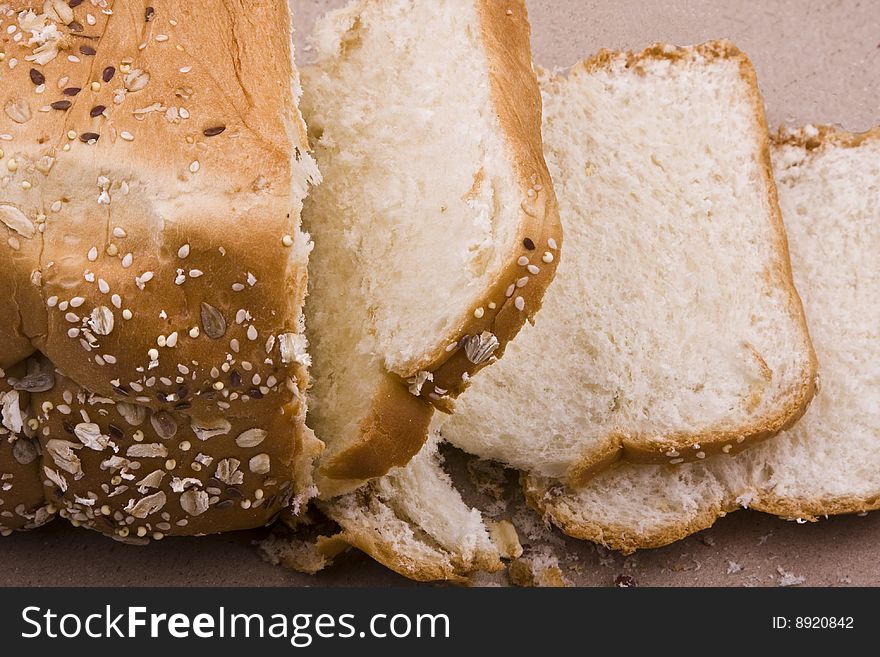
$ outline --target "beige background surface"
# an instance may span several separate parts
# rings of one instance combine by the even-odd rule
[[[567,66],[603,47],[639,49],[655,41],[688,44],[722,36],[731,39],[752,57],[765,97],[771,126],[809,122],[837,123],[851,130],[863,130],[880,123],[880,0],[530,0],[535,60],[545,66]],[[739,512],[718,522],[713,528],[670,547],[624,558],[542,527],[522,504],[511,484],[512,499],[500,513],[513,519],[530,549],[549,549],[561,559],[566,576],[578,585],[610,585],[619,573],[632,574],[640,585],[777,585],[786,574],[804,578],[806,585],[880,585],[880,566],[874,541],[880,539],[880,516],[834,518],[814,525],[800,525],[749,512]],[[250,532],[199,539],[168,540],[142,548],[122,546],[108,539],[55,522],[45,529],[0,540],[0,585],[410,585],[358,553],[345,554],[334,567],[313,578],[288,572],[261,562],[251,544],[262,532]],[[302,38],[319,12],[341,1],[293,0]],[[448,461],[465,488],[469,488],[462,455],[450,452]],[[467,490],[471,502],[489,503]],[[300,58],[309,57],[304,47]]]

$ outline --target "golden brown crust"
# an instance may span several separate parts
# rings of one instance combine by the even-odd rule
[[[309,473],[298,472],[300,461],[312,462],[318,443],[300,431],[305,412],[299,397],[256,420],[233,416],[205,425],[181,413],[161,412],[113,401],[88,392],[53,369],[50,362],[43,361],[43,369],[55,382],[48,391],[31,393],[43,454],[41,473],[46,496],[72,524],[88,527],[129,541],[155,539],[168,535],[199,535],[266,525],[278,513],[287,507],[302,508],[311,494]]]
[[[803,338],[802,349],[808,356],[808,365],[797,388],[773,414],[736,429],[712,428],[696,433],[680,432],[662,435],[609,435],[599,448],[585,453],[579,462],[569,468],[566,480],[573,487],[586,485],[590,478],[619,459],[641,463],[681,463],[701,460],[715,454],[735,454],[790,427],[802,417],[814,395],[818,367],[801,301],[794,284],[790,262],[787,239],[779,206],[770,159],[768,129],[754,69],[748,57],[729,41],[712,41],[695,46],[679,47],[663,44],[655,44],[641,52],[617,52],[605,50],[573,67],[569,75],[610,69],[621,64],[638,72],[647,63],[663,59],[675,62],[690,62],[696,60],[728,59],[738,62],[741,76],[747,87],[755,118],[755,132],[758,137],[757,157],[769,196],[776,250],[779,256],[768,276],[772,284],[788,292],[788,310],[795,323],[800,327]]]
[[[774,147],[789,146],[799,147],[809,152],[818,151],[825,147],[834,146],[845,148],[856,148],[868,141],[875,139],[880,139],[880,125],[861,133],[852,133],[836,126],[819,124],[795,129],[780,127],[776,133],[771,136],[771,141]]]
[[[55,509],[44,500],[42,481],[40,473],[40,447],[32,421],[34,414],[33,396],[28,390],[31,386],[27,377],[36,370],[36,361],[29,359],[4,370],[0,369],[0,535],[5,535],[13,530],[37,528],[53,518]]]
[[[331,497],[364,481],[384,475],[392,468],[406,465],[425,443],[433,410],[427,401],[410,393],[394,375],[385,375],[373,401],[370,412],[361,422],[360,439],[331,458],[321,463],[318,475],[318,484],[323,497]]]

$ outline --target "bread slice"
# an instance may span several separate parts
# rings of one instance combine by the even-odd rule
[[[387,567],[409,578],[421,581],[445,580],[455,582],[464,582],[477,571],[493,572],[502,569],[499,551],[479,511],[466,505],[442,465],[438,451],[439,436],[435,433],[407,466],[395,469],[358,490],[326,503],[317,502],[322,511],[341,526],[342,531],[335,537],[362,550]]]
[[[501,355],[507,343],[536,311],[554,271],[561,235],[555,199],[541,151],[541,101],[531,63],[527,14],[522,0],[500,3],[489,0],[361,0],[325,16],[315,28],[316,66],[304,70],[304,111],[325,181],[306,202],[303,222],[315,240],[306,323],[314,362],[309,423],[328,446],[316,475],[324,498],[343,493],[408,462],[425,441],[433,408],[448,410],[472,374]]]
[[[821,391],[800,422],[773,440],[731,458],[719,456],[679,467],[622,465],[596,477],[589,485],[577,491],[567,490],[557,482],[531,477],[524,481],[529,502],[572,536],[592,540],[625,552],[664,545],[713,524],[716,518],[743,506],[791,519],[812,520],[831,514],[862,512],[880,508],[880,383],[876,363],[880,332],[880,276],[876,255],[880,247],[880,128],[858,136],[829,127],[781,133],[772,151],[781,207],[788,231],[796,281],[804,301],[821,367]]]
[[[658,45],[638,54],[603,52],[563,75],[541,75],[545,105],[544,140],[568,235],[567,252],[535,328],[528,327],[488,375],[476,380],[443,430],[444,437],[469,452],[577,486],[616,460],[677,463],[702,459],[716,452],[733,452],[787,428],[803,414],[813,394],[816,365],[800,301],[792,281],[786,242],[770,170],[765,119],[753,69],[747,57],[726,41],[684,48]]]

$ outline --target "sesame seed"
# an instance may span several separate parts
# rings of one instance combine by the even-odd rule
[[[484,309],[481,306],[474,311],[474,317],[478,318],[479,319],[483,317],[485,313]]]
[[[100,292],[104,293],[105,294],[109,293],[110,288],[109,285],[104,279],[100,278],[98,281],[98,285]]]
[[[198,160],[194,161],[190,164],[189,169],[191,173],[197,173],[200,168],[200,164]]]
[[[113,294],[111,298],[111,303],[117,308],[121,308],[121,302],[122,302],[121,298],[119,294]]]
[[[132,312],[128,309],[124,309],[122,313],[123,318],[126,320],[131,320],[133,315],[132,316]]]
[[[67,312],[65,316],[66,321],[70,323],[77,323],[80,321],[80,317],[74,313],[71,312]]]
[[[200,331],[198,327],[192,327],[189,332],[189,336],[194,339],[199,337]]]
[[[282,239],[282,242],[283,246],[287,247],[291,247],[294,243],[293,238],[289,235],[284,235]]]
[[[232,286],[232,290],[236,292],[240,292],[244,290],[245,288],[244,284],[238,283],[234,283]]]
[[[548,246],[553,250],[558,250],[557,241],[553,238],[549,238],[548,241]]]
[[[528,265],[527,269],[531,275],[537,275],[540,271],[540,269],[535,265]]]
[[[156,361],[159,357],[159,353],[157,349],[153,348],[151,348],[148,352],[148,356],[151,361]]]
[[[213,384],[213,388],[218,391],[223,389],[224,387],[224,383],[220,381],[218,381]]]
[[[87,255],[87,257],[90,262],[94,262],[97,260],[98,256],[98,252],[97,248],[93,246],[89,251]]]
[[[101,87],[101,83],[96,81],[93,81],[90,85],[90,87],[91,91],[96,92],[100,91]]]
[[[497,308],[497,304],[495,302],[491,302],[488,304],[488,308],[492,310],[496,309]]]
[[[179,258],[183,259],[187,257],[190,253],[190,244],[183,244],[179,249],[177,254]]]
[[[84,304],[85,300],[83,297],[76,296],[70,300],[70,307],[75,308],[81,307]]]
[[[128,141],[130,142],[134,140],[134,137],[130,132],[126,131],[121,131],[120,136],[123,140]]]
[[[249,340],[254,341],[256,340],[258,336],[258,332],[256,328],[252,325],[248,328],[247,332],[247,336]]]
[[[513,284],[509,285],[504,295],[508,298],[512,296],[515,290],[515,286],[516,285]]]
[[[130,268],[133,263],[133,257],[131,253],[127,253],[123,258],[121,264],[123,268]]]
[[[525,306],[525,302],[523,297],[521,296],[517,296],[515,300],[515,306],[519,311],[523,311]]]
[[[190,270],[189,275],[192,278],[198,278],[202,276],[203,276],[203,272],[201,270],[197,269],[194,269]]]
[[[520,257],[516,263],[520,266],[525,266],[529,264],[529,260],[528,257],[524,256],[520,256]]]
[[[553,262],[554,258],[553,254],[548,251],[549,252],[545,252],[542,258],[542,261],[549,264]]]

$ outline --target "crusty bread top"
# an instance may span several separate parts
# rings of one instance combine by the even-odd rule
[[[0,198],[5,237],[1,247],[13,263],[10,285],[20,332],[81,384],[103,395],[163,408],[208,413],[225,410],[231,397],[249,401],[257,414],[278,404],[276,394],[304,358],[297,324],[305,277],[304,246],[296,235],[298,201],[290,202],[293,185],[303,194],[305,181],[292,179],[290,153],[306,159],[304,126],[295,108],[292,58],[264,54],[290,52],[286,3],[245,1],[124,3],[104,11],[85,2],[72,9],[64,2],[46,2],[47,14],[19,0],[1,16],[5,62],[1,91],[4,168]],[[233,384],[228,360],[251,366],[234,368],[242,382]],[[288,282],[291,294],[279,291]]]
[[[49,358],[42,362],[54,381],[31,414],[44,450],[40,475],[52,500],[71,520],[123,538],[219,531],[263,524],[294,495],[301,502],[313,494],[310,467],[320,445],[304,425],[308,358],[301,320],[310,243],[299,228],[302,197],[319,175],[307,150],[305,127],[297,108],[299,86],[292,56],[289,8],[284,0],[207,0],[104,3],[17,0],[0,4],[0,111],[0,256],[12,264],[0,276],[0,303],[8,310],[1,333],[22,336]],[[14,342],[3,363],[25,350]]]

